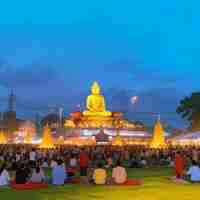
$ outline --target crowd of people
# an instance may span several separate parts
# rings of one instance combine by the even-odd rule
[[[53,149],[40,149],[31,146],[13,145],[0,145],[0,186],[4,186],[9,185],[12,181],[16,184],[25,184],[29,182],[34,183],[46,183],[56,185],[64,185],[68,181],[78,176],[83,184],[122,184],[128,180],[128,168],[141,168],[164,167],[169,167],[173,168],[177,179],[184,179],[193,182],[200,182],[200,170],[199,166],[200,156],[200,148],[188,146],[189,147],[174,147],[162,149],[154,149],[144,146],[123,146],[119,147],[111,146],[90,146],[86,147],[70,146],[65,146]]]

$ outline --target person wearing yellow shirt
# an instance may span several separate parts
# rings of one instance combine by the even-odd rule
[[[101,163],[99,163],[97,169],[95,169],[93,175],[93,179],[95,184],[100,185],[106,184],[107,174],[105,168],[104,170]]]

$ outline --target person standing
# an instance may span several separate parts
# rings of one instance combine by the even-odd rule
[[[182,154],[178,151],[176,155],[175,156],[175,169],[176,177],[177,179],[181,179],[183,177],[184,171],[184,158]]]
[[[82,148],[80,154],[79,163],[80,161],[80,176],[84,176],[83,177],[87,176],[87,171],[89,164],[89,157],[87,153],[84,148]]]
[[[31,167],[35,167],[36,161],[36,153],[35,149],[32,149],[29,154],[29,158]]]

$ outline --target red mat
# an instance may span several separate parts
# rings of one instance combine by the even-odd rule
[[[77,173],[77,169],[75,168],[67,168],[66,171],[66,173],[72,173],[76,174]]]
[[[65,180],[65,184],[80,184],[80,182],[81,182],[79,177],[75,177],[70,179]]]
[[[18,190],[30,190],[39,189],[43,189],[48,188],[48,184],[38,183],[31,183],[21,184],[17,184],[14,182],[13,182],[10,184],[11,188]]]
[[[118,184],[118,185],[123,186],[133,186],[140,185],[144,182],[140,180],[127,180],[126,182],[122,184]]]

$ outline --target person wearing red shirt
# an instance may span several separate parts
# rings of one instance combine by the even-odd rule
[[[175,166],[176,178],[179,179],[183,177],[184,169],[184,159],[183,154],[182,156],[180,152],[177,152],[176,156],[175,157]]]
[[[79,158],[80,165],[80,176],[87,176],[87,171],[89,163],[89,157],[84,148],[82,148],[80,154],[80,160]]]

